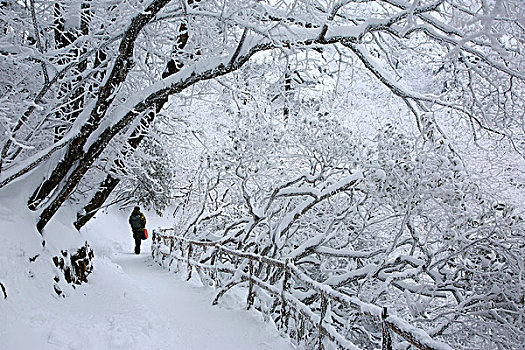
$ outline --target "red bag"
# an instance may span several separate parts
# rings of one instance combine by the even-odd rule
[[[147,239],[148,237],[148,233],[147,229],[144,229],[144,233],[142,239],[143,240]]]

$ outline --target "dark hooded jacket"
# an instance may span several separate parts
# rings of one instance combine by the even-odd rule
[[[129,222],[132,229],[133,234],[134,238],[141,237],[139,236],[143,234],[146,224],[146,219],[144,215],[140,212],[140,209],[135,208],[131,214],[129,218]],[[133,227],[132,223],[134,217],[138,217],[136,219],[140,218],[140,223],[141,223],[140,227]]]

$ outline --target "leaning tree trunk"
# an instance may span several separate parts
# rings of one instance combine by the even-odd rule
[[[117,170],[124,171],[122,162],[115,161],[115,162],[105,179],[100,185],[98,190],[93,196],[82,212],[77,214],[77,219],[74,223],[75,228],[79,230],[91,219],[93,218],[119,183],[121,180],[111,175],[117,173]],[[140,144],[145,135],[141,132],[142,129],[147,130],[154,118],[155,114],[160,112],[164,106],[168,101],[168,95],[163,99],[159,99],[155,107],[155,113],[151,112],[146,115],[132,133],[128,139],[128,144],[131,150],[121,155],[124,157],[135,150]],[[186,47],[189,37],[187,23],[181,22],[179,29],[179,34],[177,38],[177,46],[175,54],[182,55],[182,50]],[[164,72],[161,78],[166,78],[180,71],[184,65],[182,60],[176,60],[171,59],[168,63]]]
[[[62,160],[58,162],[48,179],[43,182],[28,200],[28,206],[30,210],[37,210],[42,202],[58,191],[62,193],[64,192],[58,189],[60,183],[65,182],[63,190],[71,180],[63,181],[68,176],[72,177],[76,171],[75,167],[78,162],[79,167],[86,162],[85,158],[87,158],[89,151],[85,153],[83,149],[89,136],[96,130],[102,120],[105,116],[117,95],[116,91],[125,80],[132,67],[135,41],[141,31],[170,0],[155,0],[140,14],[132,19],[131,23],[125,33],[119,47],[119,52],[105,85],[99,90],[95,106],[91,111],[90,115],[86,123],[84,123],[79,132],[72,140],[65,153]],[[42,214],[45,218],[45,213],[49,207]]]
[[[123,171],[123,166],[122,162],[116,161],[103,182],[99,186],[98,190],[93,196],[88,204],[84,208],[83,212],[77,214],[77,219],[74,223],[75,228],[78,230],[86,224],[98,211],[112,192],[120,182],[119,178],[113,176],[119,169]],[[154,113],[150,112],[142,119],[140,124],[132,133],[128,140],[128,144],[132,150],[135,150],[143,139],[144,135],[141,131],[142,128],[146,128],[150,125],[154,118]],[[123,154],[124,157],[133,151],[128,151]],[[163,104],[166,102],[160,102]]]
[[[114,137],[133,122],[137,116],[145,112],[162,100],[167,99],[171,91],[170,87],[164,89],[152,94],[142,102],[136,105],[134,109],[126,114],[127,115],[114,125],[106,128],[98,138],[91,145],[85,153],[82,152],[82,156],[75,161],[75,167],[71,166],[68,170],[67,178],[64,182],[63,186],[55,193],[53,198],[48,205],[42,212],[37,223],[37,228],[41,233],[43,229],[73,191],[89,169]]]
[[[88,204],[84,208],[83,212],[77,214],[77,218],[74,224],[75,228],[79,230],[90,220],[95,216],[98,211],[119,183],[121,180],[109,174],[108,174],[105,179],[100,185],[97,191]]]
[[[71,139],[63,159],[57,165],[52,174],[31,197],[28,204],[35,211],[44,199],[48,199],[46,208],[42,211],[36,228],[41,232],[72,192],[91,166],[112,139],[138,117],[144,113],[148,113],[170,96],[179,93],[185,89],[199,82],[216,78],[232,72],[240,68],[257,52],[274,49],[283,43],[265,41],[251,45],[249,49],[242,50],[249,28],[245,28],[234,51],[227,61],[218,60],[216,64],[198,72],[194,72],[188,76],[182,76],[180,80],[172,82],[169,86],[159,89],[140,102],[114,125],[106,127],[90,145],[88,150],[84,151],[87,140],[99,126],[100,122],[107,112],[115,97],[116,88],[122,84],[130,69],[133,52],[134,41],[138,35],[138,31],[145,26],[168,0],[156,0],[143,13],[134,18],[124,35],[119,49],[119,53],[112,71],[109,75],[107,82],[100,92],[95,105],[87,122],[76,136]],[[323,36],[309,39],[309,43],[328,44],[342,41],[340,37],[335,37],[329,42]]]
[[[41,233],[45,226],[58,210],[69,196],[94,162],[112,139],[116,135],[131,124],[135,118],[160,104],[171,95],[179,93],[185,89],[199,82],[216,78],[225,75],[234,71],[243,65],[257,52],[276,47],[273,43],[266,43],[256,46],[240,57],[237,50],[227,65],[221,63],[198,74],[193,74],[169,86],[150,94],[147,98],[140,102],[128,113],[114,125],[106,128],[97,139],[90,145],[89,150],[76,160],[75,167],[71,166],[68,170],[67,178],[64,182],[63,186],[55,194],[49,205],[42,212],[36,227]],[[244,34],[239,44],[240,47],[244,41],[245,37]]]

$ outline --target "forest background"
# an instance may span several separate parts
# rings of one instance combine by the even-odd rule
[[[158,0],[115,2],[92,0],[0,1],[0,194],[21,191],[21,202],[35,226],[34,240],[46,240],[46,228],[60,210],[69,209],[71,224],[79,230],[102,208],[115,204],[124,208],[137,204],[173,217],[175,230],[182,236],[202,240],[218,240],[240,250],[291,261],[313,279],[349,295],[392,308],[398,314],[457,349],[514,348],[524,343],[525,245],[523,203],[525,188],[524,70],[525,6],[521,0],[414,0],[180,1]],[[351,341],[367,349],[378,345],[378,330],[348,310],[335,310],[335,316]],[[67,249],[70,238],[54,239],[53,250]],[[303,302],[318,303],[318,297],[301,290]]]

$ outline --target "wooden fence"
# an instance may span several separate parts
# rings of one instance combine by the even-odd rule
[[[220,244],[220,242],[196,241],[173,235],[173,229],[158,229],[153,231],[152,256],[159,263],[170,268],[185,266],[188,281],[195,269],[202,281],[215,285],[218,292],[212,304],[217,304],[220,298],[230,289],[241,284],[247,288],[246,304],[248,309],[255,307],[267,317],[271,317],[278,329],[289,335],[290,339],[297,344],[312,349],[324,349],[327,344],[338,349],[360,349],[334,326],[344,324],[332,310],[353,309],[359,316],[367,318],[369,322],[376,325],[377,329],[381,329],[381,350],[393,349],[393,332],[417,348],[427,350],[451,350],[450,346],[442,342],[434,340],[423,330],[411,325],[400,317],[388,314],[387,309],[344,294],[312,279],[295,266],[290,260],[282,261],[256,254],[235,250]],[[307,304],[299,299],[297,295],[301,290],[312,302]],[[224,275],[229,277],[225,282]]]

